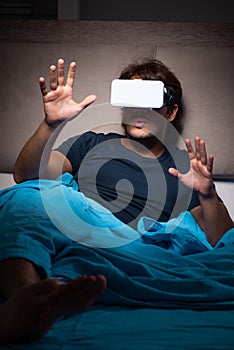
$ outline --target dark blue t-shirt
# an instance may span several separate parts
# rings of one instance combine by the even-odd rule
[[[176,167],[179,171],[184,172],[188,171],[189,167],[189,161],[187,152],[174,147],[168,149],[158,158],[146,158],[127,148],[122,145],[121,140],[124,136],[114,133],[104,134],[100,133],[88,132],[80,136],[73,137],[64,142],[57,150],[64,154],[70,161],[73,169],[74,177],[78,182],[79,188],[86,196],[95,200],[107,208],[118,218],[125,223],[135,228],[138,220],[142,216],[150,217],[160,221],[167,221],[172,217],[176,217],[183,211],[192,209],[200,204],[196,192],[192,191],[180,183],[177,178],[168,173],[169,167]]]

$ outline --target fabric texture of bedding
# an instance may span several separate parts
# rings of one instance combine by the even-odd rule
[[[0,350],[73,350],[77,349],[88,350],[167,350],[171,349],[182,350],[233,350],[234,344],[233,336],[234,328],[233,320],[234,316],[234,310],[225,311],[221,310],[217,311],[197,311],[185,309],[165,309],[139,308],[116,306],[98,305],[93,307],[85,313],[78,314],[59,320],[45,337],[41,341],[31,344],[21,344],[4,346],[0,346]]]
[[[45,338],[29,348],[71,349],[78,345],[82,349],[108,349],[111,343],[111,348],[122,349],[136,348],[141,349],[168,349],[170,344],[176,349],[233,349],[234,311],[234,229],[228,231],[213,249],[208,242],[205,236],[189,212],[182,213],[179,217],[166,223],[160,223],[151,218],[144,217],[139,220],[138,232],[123,224],[109,212],[77,191],[77,185],[70,175],[66,174],[55,181],[39,180],[28,181],[4,190],[0,191],[0,214],[1,260],[14,256],[24,257],[38,265],[43,276],[70,279],[83,274],[105,274],[108,282],[106,291],[98,298],[97,304],[87,312],[59,320]],[[211,333],[214,338],[211,345],[207,338]],[[216,340],[216,333],[222,338],[222,344]],[[72,227],[68,235],[64,234],[64,229]],[[21,348],[21,344],[2,348]],[[142,344],[138,335],[142,329]],[[201,329],[200,341],[196,338]],[[186,348],[186,336],[189,347]],[[121,340],[116,341],[118,334]]]

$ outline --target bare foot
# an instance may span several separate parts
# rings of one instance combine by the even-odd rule
[[[41,339],[49,330],[57,319],[60,316],[84,311],[91,306],[100,293],[102,293],[106,286],[106,281],[105,277],[101,275],[95,276],[82,276],[76,279],[72,280],[65,284],[62,284],[58,281],[54,279],[49,279],[30,285],[23,287],[18,290],[4,303],[0,305],[0,319],[3,321],[0,330],[0,344],[20,342],[31,342]]]
[[[5,302],[0,305],[0,317],[2,325],[0,329],[0,343],[6,343],[31,340],[36,336],[40,338],[48,331],[55,320],[55,316],[53,315],[42,325],[40,321],[40,316],[44,306],[49,296],[59,284],[59,281],[47,279],[49,280],[44,280],[37,283],[20,288]]]
[[[95,276],[82,276],[76,279],[72,280],[67,283],[59,285],[54,291],[51,295],[51,304],[57,311],[59,316],[63,315],[72,314],[85,311],[91,306],[99,295],[103,292],[106,287],[106,278],[102,275]]]

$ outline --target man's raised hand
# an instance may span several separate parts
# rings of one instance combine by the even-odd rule
[[[65,82],[64,69],[65,64],[64,60],[60,58],[57,63],[57,68],[54,64],[50,66],[50,89],[47,88],[46,82],[44,77],[40,77],[39,80],[40,87],[43,98],[45,115],[45,120],[48,125],[52,127],[56,127],[64,121],[68,120],[77,115],[85,108],[91,104],[96,100],[96,95],[91,95],[87,96],[84,100],[77,104],[73,99],[73,86],[75,77],[76,69],[76,63],[71,61],[67,75],[66,81]]]
[[[193,147],[189,139],[186,140],[186,144],[190,160],[190,170],[185,174],[179,173],[175,168],[170,168],[169,171],[172,175],[177,176],[182,183],[192,188],[197,191],[202,195],[206,197],[213,195],[213,181],[212,176],[213,162],[214,158],[213,155],[207,156],[206,146],[204,141],[197,136],[195,139],[195,150]]]

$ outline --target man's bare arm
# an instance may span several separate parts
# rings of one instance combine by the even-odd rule
[[[92,94],[79,103],[74,102],[72,94],[76,68],[75,61],[70,64],[66,82],[64,75],[64,60],[59,58],[57,66],[50,66],[50,90],[48,90],[44,77],[40,77],[39,82],[41,91],[43,98],[45,117],[37,130],[27,142],[21,151],[16,161],[14,168],[14,178],[17,183],[27,180],[37,178],[41,176],[53,179],[64,172],[72,172],[73,170],[69,160],[58,151],[52,151],[54,143],[65,122],[77,115],[85,108],[96,100],[96,96]]]

